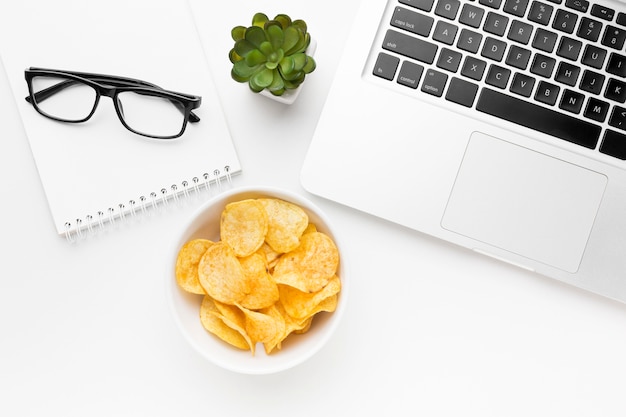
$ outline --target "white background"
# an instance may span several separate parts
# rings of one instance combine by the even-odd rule
[[[194,199],[183,207],[156,213],[136,223],[120,226],[72,246],[56,235],[33,159],[4,72],[0,73],[0,170],[2,179],[0,212],[0,415],[5,416],[270,416],[358,415],[363,414],[443,416],[621,416],[626,415],[626,306],[515,268],[323,200],[311,197],[327,212],[347,240],[352,284],[348,310],[337,332],[326,347],[307,362],[291,370],[270,376],[244,376],[214,367],[188,346],[176,327],[165,298],[165,280],[173,278],[165,266],[172,250],[171,241],[201,201]],[[243,169],[233,185],[276,185],[307,195],[298,182],[299,170],[330,85],[358,0],[293,2],[283,0],[195,2],[195,13]],[[309,76],[297,103],[289,107],[252,93],[229,78],[230,27],[247,23],[256,10],[306,19],[317,42],[317,70]]]

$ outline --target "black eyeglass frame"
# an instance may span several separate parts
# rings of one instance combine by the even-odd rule
[[[97,109],[101,95],[112,99],[118,117],[123,126],[130,131],[141,136],[159,139],[172,139],[180,137],[185,131],[188,122],[193,123],[199,122],[200,118],[192,111],[201,105],[201,96],[192,95],[166,90],[152,83],[136,79],[110,75],[30,67],[25,70],[25,77],[29,91],[29,96],[25,97],[26,101],[32,104],[38,113],[50,119],[62,122],[73,123],[81,123],[90,119]],[[117,96],[123,92],[131,92],[164,98],[178,105],[184,117],[181,129],[177,134],[162,136],[151,135],[135,130],[126,123],[122,111],[119,106]],[[37,104],[72,84],[59,83],[37,92],[33,92],[32,79],[37,76],[56,76],[82,83],[94,89],[96,93],[93,107],[87,116],[79,120],[69,120],[53,116],[43,111]]]

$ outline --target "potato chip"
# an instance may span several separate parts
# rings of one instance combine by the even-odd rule
[[[188,292],[196,294],[205,294],[205,291],[200,284],[198,276],[198,265],[200,260],[208,248],[214,243],[206,239],[194,239],[185,243],[179,251],[175,268],[175,274],[178,286]]]
[[[245,329],[245,323],[246,317],[242,310],[236,305],[223,303],[216,300],[214,300],[214,304],[217,310],[223,317],[227,319],[238,327]]]
[[[274,337],[269,339],[263,343],[265,351],[268,355],[278,347],[279,348],[282,341],[286,336],[286,330],[287,328],[284,316],[281,313],[276,306],[275,304],[267,308],[260,310],[260,312],[269,316],[274,319],[277,327],[276,332]]]
[[[229,304],[233,304],[239,302],[247,296],[250,292],[250,285],[244,273],[242,266],[230,247],[222,242],[217,242],[209,247],[199,262],[198,271],[198,275],[200,283],[208,295],[218,301]]]
[[[295,334],[302,334],[307,332],[310,328],[313,320],[313,316],[310,316],[300,324],[302,327],[298,329],[294,329],[293,332]]]
[[[265,258],[267,266],[268,271],[272,271],[275,265],[282,254],[278,252],[273,249],[265,242],[264,242],[260,249],[256,253],[262,253]]]
[[[284,330],[283,319],[281,315],[272,315],[252,310],[247,309],[244,307],[238,306],[245,315],[245,329],[251,340],[254,342],[268,343],[274,340],[278,337],[282,336]]]
[[[264,207],[268,217],[268,227],[265,241],[277,252],[284,253],[292,251],[299,245],[301,236],[308,224],[308,216],[304,210],[298,206],[280,199],[270,198],[262,198],[258,200]]]
[[[339,262],[338,250],[333,241],[326,234],[319,232],[311,232],[302,236],[300,245],[294,250],[283,255],[274,268],[273,278],[277,283],[291,286],[305,292],[316,292],[323,288],[336,273]]]
[[[321,311],[318,306],[327,299],[338,294],[341,288],[341,283],[339,278],[335,275],[328,283],[328,284],[319,291],[314,293],[309,293],[303,292],[293,287],[286,285],[279,285],[280,300],[283,305],[286,312],[292,317],[297,320],[305,319]],[[324,312],[332,306],[328,305],[323,307]]]
[[[300,333],[304,331],[309,328],[311,321],[311,317],[303,320],[297,320],[292,317],[285,311],[284,307],[280,301],[275,304],[276,310],[280,313],[284,320],[285,324],[285,329],[282,338],[274,348],[281,349],[282,342],[292,333]]]
[[[238,348],[245,350],[249,350],[253,349],[253,345],[249,337],[242,332],[228,326],[223,319],[210,296],[204,296],[200,309],[200,319],[203,326],[206,330],[214,334],[224,341]]]
[[[268,218],[263,205],[256,200],[249,199],[228,204],[222,213],[220,223],[220,234],[221,240],[230,246],[233,250],[236,256],[242,257],[250,255],[259,249],[265,240],[265,236],[268,229]]]
[[[261,309],[272,305],[279,299],[279,294],[277,285],[267,271],[267,264],[262,254],[255,253],[247,257],[239,258],[242,268],[250,286],[250,292],[242,299],[240,303],[243,307],[254,310]]]
[[[316,225],[312,223],[309,223],[303,232],[303,234],[305,234],[318,231]]]

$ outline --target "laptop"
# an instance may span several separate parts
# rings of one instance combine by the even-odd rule
[[[623,1],[547,0],[363,0],[360,5],[301,172],[302,187],[313,194],[587,290],[626,303],[626,5]]]

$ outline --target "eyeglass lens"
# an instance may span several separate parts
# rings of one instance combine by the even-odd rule
[[[181,132],[184,122],[184,106],[179,102],[173,99],[150,95],[143,92],[124,91],[117,94],[117,106],[124,122],[131,129],[137,132],[151,136],[158,137],[162,137],[175,136]]]
[[[181,134],[185,121],[185,114],[184,105],[175,99],[151,95],[149,91],[123,91],[118,93],[115,105],[118,110],[118,114],[127,128],[141,134],[153,137],[171,137]],[[83,121],[89,117],[97,103],[98,92],[91,86],[76,80],[59,76],[34,76],[31,83],[33,91],[34,103],[40,111],[50,117],[64,121],[73,122]]]
[[[37,76],[32,79],[32,86],[34,103],[41,112],[51,117],[65,121],[72,122],[78,122],[86,119],[92,112],[97,100],[97,93],[95,89],[90,86],[80,82],[62,77],[41,76]]]

